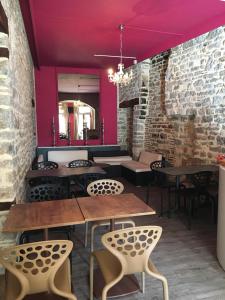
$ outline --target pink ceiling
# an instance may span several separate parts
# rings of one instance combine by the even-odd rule
[[[123,55],[128,56],[136,56],[139,61],[159,53],[164,50],[175,46],[185,41],[225,24],[225,2],[218,0],[20,0],[21,7],[32,52],[36,65],[55,66],[96,67],[115,67],[119,59],[97,58],[93,54],[104,54],[119,55],[119,35],[118,24],[125,24]],[[126,60],[127,65],[132,64],[132,60]]]

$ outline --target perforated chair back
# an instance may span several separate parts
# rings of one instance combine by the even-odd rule
[[[92,166],[92,162],[88,160],[84,160],[80,159],[81,160],[74,160],[70,162],[69,161],[68,167],[71,168],[86,167],[90,167]]]
[[[58,164],[56,162],[48,161],[42,161],[44,162],[40,162],[33,165],[32,168],[34,170],[40,170],[38,169],[45,170],[56,169],[58,168]]]
[[[117,257],[121,264],[122,269],[121,271],[124,275],[128,274],[132,274],[138,272],[145,272],[148,268],[148,263],[149,257],[151,253],[155,247],[160,238],[162,232],[162,228],[158,226],[141,226],[137,227],[128,228],[107,233],[102,236],[102,243],[113,255]]]
[[[124,189],[124,185],[120,182],[112,179],[100,179],[102,180],[97,180],[93,182],[90,183],[87,187],[87,193],[91,196],[103,195],[120,194],[122,193]]]
[[[64,184],[66,182],[65,178],[61,178],[56,176],[39,176],[41,177],[36,177],[29,179],[29,185],[32,186],[43,184]]]
[[[28,198],[30,202],[44,201],[49,200],[58,200],[62,199],[67,198],[68,192],[66,191],[64,186],[60,184],[41,184],[39,185],[31,186],[28,191]]]
[[[171,165],[168,161],[164,160],[160,160],[156,161],[153,161],[150,165],[150,169],[153,170],[158,169],[156,168],[161,168],[170,167]]]
[[[168,161],[164,160],[159,160],[157,161],[153,161],[150,165],[150,169],[151,169],[153,173],[152,178],[153,183],[156,185],[160,186],[165,185],[165,184],[168,180],[168,179],[167,175],[162,173],[156,172],[157,169],[162,168],[169,167],[170,165],[170,163]]]
[[[77,176],[77,183],[78,185],[84,193],[87,193],[87,186],[94,181],[104,178],[105,176],[104,174],[94,173],[86,173],[88,174],[84,174]]]
[[[193,174],[189,175],[188,177],[192,184],[197,188],[205,188],[209,186],[210,185],[210,181],[213,173],[209,171],[203,171]]]
[[[19,295],[14,299],[23,299],[25,295],[50,291],[56,291],[54,279],[57,272],[69,255],[73,248],[73,244],[71,241],[63,240],[55,240],[51,241],[45,241],[21,245],[0,250],[0,262],[9,272],[15,276],[21,287]],[[62,291],[62,296],[68,295]],[[76,299],[74,296],[69,299]],[[11,289],[14,289],[12,285]]]

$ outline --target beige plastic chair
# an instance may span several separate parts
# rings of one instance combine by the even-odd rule
[[[124,185],[120,182],[112,179],[102,179],[94,181],[88,185],[87,189],[87,193],[91,196],[105,195],[120,194],[122,193],[124,189]],[[104,226],[109,226],[111,221],[107,220],[103,220],[101,221],[95,222],[92,224],[91,231],[91,253],[94,249],[94,232],[97,227]],[[128,218],[122,218],[124,219],[119,219],[115,220],[115,225],[122,225],[122,229],[125,225],[129,225],[133,227],[135,226],[135,222],[132,220]],[[85,242],[85,246],[87,246],[88,225],[87,224],[89,223],[86,223]]]
[[[98,263],[105,281],[105,286],[102,292],[102,300],[106,300],[108,291],[126,275],[140,272],[142,275],[142,290],[144,293],[144,275],[146,273],[162,281],[164,293],[164,300],[169,300],[167,279],[161,274],[159,272],[153,263],[149,258],[151,253],[159,240],[162,232],[162,228],[158,226],[138,226],[140,227],[128,228],[107,233],[102,236],[102,242],[106,249],[102,250],[94,251],[91,256],[90,265],[90,300],[93,300],[93,296],[94,256]]]
[[[68,256],[72,250],[73,246],[73,242],[66,240],[57,240],[53,241],[45,241],[20,245],[0,250],[0,263],[5,267],[6,271],[5,279],[6,277],[5,300],[22,300],[27,295],[45,292],[56,294],[70,300],[76,300],[78,299],[72,294],[71,289],[70,263]]]

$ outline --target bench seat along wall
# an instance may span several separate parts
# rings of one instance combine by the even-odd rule
[[[225,75],[224,71],[225,65],[225,50],[224,46],[225,38],[225,27],[223,26],[202,35],[167,51],[159,54],[137,65],[132,67],[134,74],[134,81],[129,86],[120,88],[120,102],[139,97],[139,104],[134,107],[132,120],[130,117],[132,108],[120,108],[118,112],[118,134],[119,144],[125,148],[132,148],[134,154],[137,158],[139,152],[144,149],[151,152],[159,152],[176,165],[181,165],[197,163],[215,163],[215,158],[218,152],[225,153],[225,102],[224,89]],[[133,126],[127,123],[133,122]],[[132,134],[129,133],[132,128]],[[136,80],[138,77],[141,81]]]

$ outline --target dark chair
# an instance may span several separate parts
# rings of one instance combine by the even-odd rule
[[[70,178],[70,183],[71,196],[75,196],[75,197],[80,194],[79,193],[78,191],[82,188],[80,188],[79,178],[76,176]],[[69,161],[68,167],[71,168],[87,167],[91,167],[92,166],[92,162],[88,160],[82,159],[77,159],[79,160],[74,160],[70,162]]]
[[[171,179],[165,174],[156,171],[159,167],[160,168],[170,167],[171,165],[168,161],[164,160],[158,160],[160,161],[155,161],[150,164],[151,174],[150,180],[148,185],[147,188],[146,203],[149,203],[149,196],[151,187],[156,186],[160,188],[160,217],[161,215],[162,217],[163,213],[164,192],[167,192],[168,196],[168,215],[171,207],[170,199],[171,191],[176,189],[176,185],[175,181],[171,181]]]
[[[34,202],[47,201],[65,199],[65,191],[63,186],[59,184],[51,183],[44,183],[46,184],[42,184],[34,186],[29,187],[28,194],[28,199],[30,202]],[[38,240],[43,239],[43,231],[41,230],[33,230],[31,231],[27,231],[22,233],[20,237],[20,244],[27,243]],[[54,228],[49,232],[59,233],[65,235],[66,235],[67,239],[71,240],[71,227],[62,227],[58,228]]]
[[[31,202],[55,200],[59,200],[65,198],[65,191],[64,186],[60,184],[50,183],[47,183],[43,184],[37,185],[30,187],[29,192],[29,201]]]
[[[42,161],[44,162],[39,162],[34,164],[32,167],[33,170],[45,170],[56,169],[58,168],[58,164],[56,162],[48,161]]]
[[[88,160],[78,159],[80,160],[74,160],[70,162],[69,161],[68,167],[71,168],[86,167],[90,167],[92,166],[92,162]]]
[[[76,177],[76,188],[73,192],[73,193],[75,197],[84,196],[88,196],[87,190],[87,186],[92,182],[97,180],[106,178],[106,176],[105,174],[95,173],[86,173],[88,174],[83,174]]]
[[[198,209],[200,205],[200,199],[204,197],[204,200],[209,201],[211,202],[212,210],[212,215],[213,219],[215,218],[214,213],[215,215],[215,200],[210,194],[208,190],[210,186],[211,182],[212,175],[213,173],[209,171],[201,171],[203,172],[199,172],[192,174],[188,175],[187,178],[191,185],[189,188],[185,187],[184,188],[180,190],[180,196],[184,196],[185,202],[185,209],[186,207],[186,200],[187,198],[187,202],[188,224],[188,229],[191,229],[192,222],[192,218],[194,214],[194,211],[198,210]]]
[[[54,176],[40,176],[42,177],[37,177],[33,178],[28,181],[29,185],[27,198],[30,199],[30,191],[32,187],[43,185],[49,185],[47,184],[54,185],[59,185],[60,187],[60,193],[61,199],[70,198],[69,181],[69,179],[67,178],[62,178]]]

